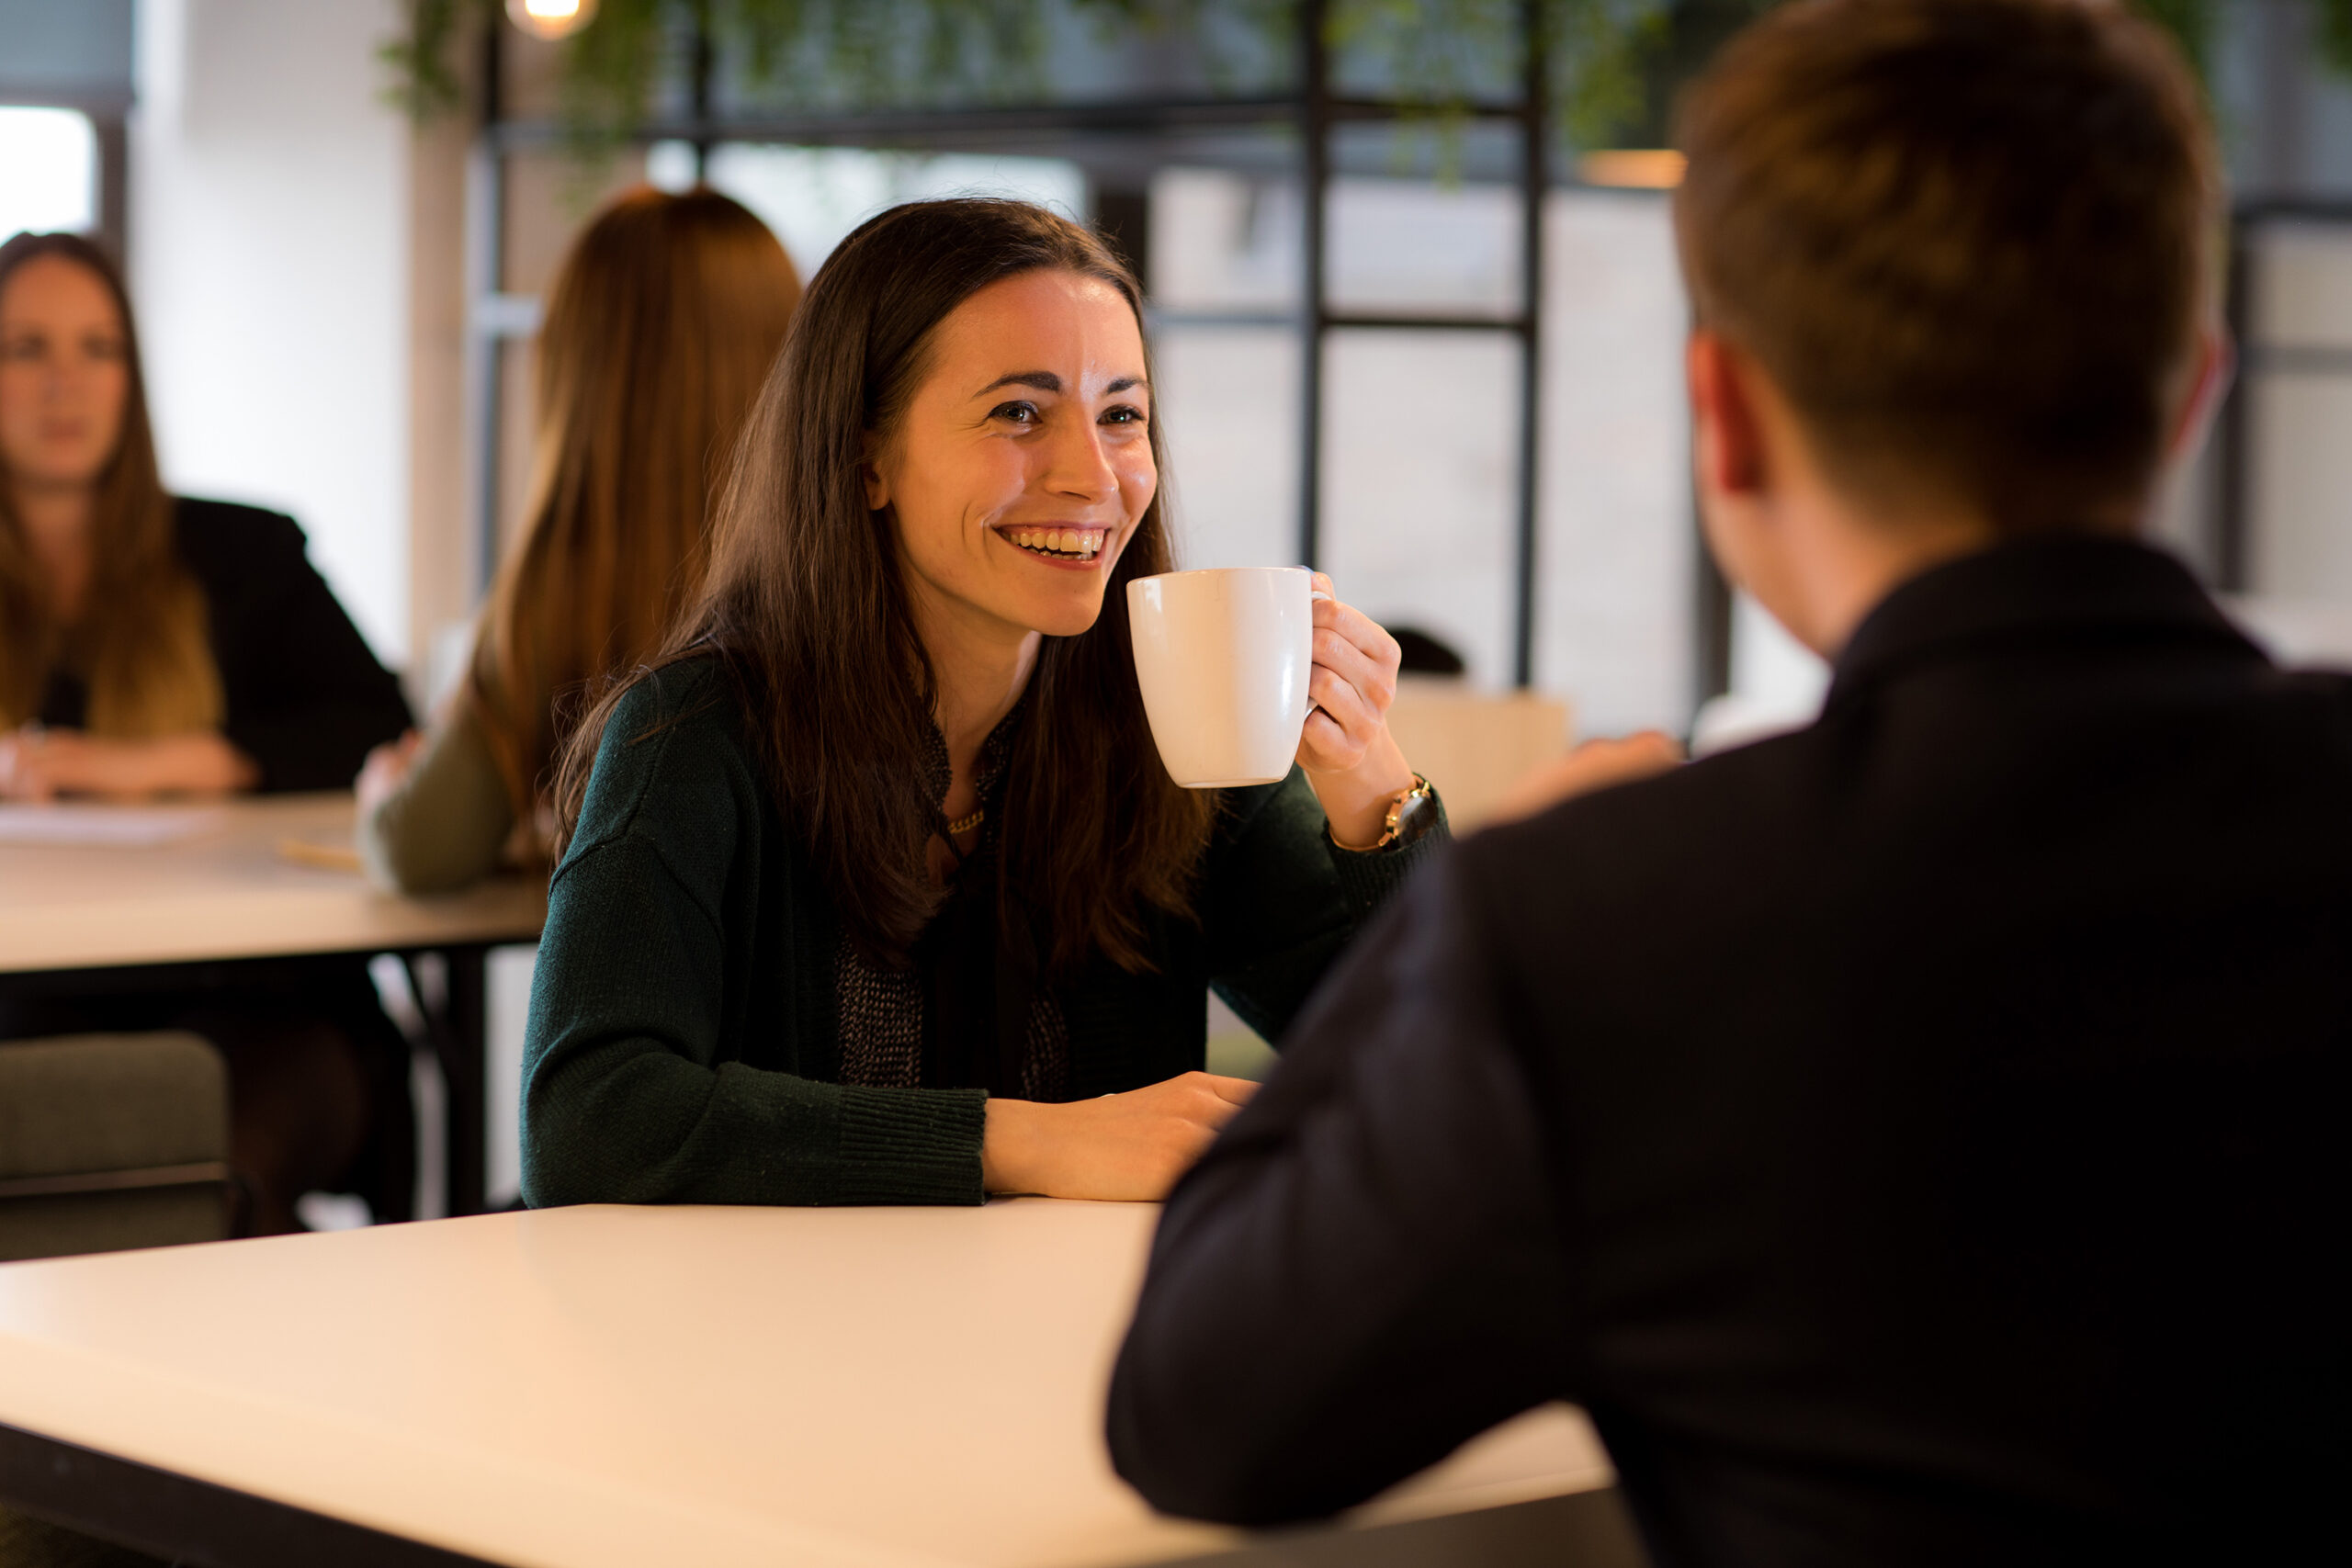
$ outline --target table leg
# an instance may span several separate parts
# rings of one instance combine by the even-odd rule
[[[486,1121],[488,1052],[486,998],[486,948],[472,946],[447,952],[447,987],[442,1061],[447,1114],[447,1172],[448,1213],[453,1216],[483,1213],[486,1207]]]
[[[445,1212],[451,1216],[482,1213],[487,1206],[485,1150],[488,1059],[485,946],[470,945],[402,954],[443,1084]]]

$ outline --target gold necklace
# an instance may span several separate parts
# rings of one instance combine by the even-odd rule
[[[949,837],[958,836],[978,829],[985,819],[985,808],[976,810],[967,817],[948,822],[946,827]]]

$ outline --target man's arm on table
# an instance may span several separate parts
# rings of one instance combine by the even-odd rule
[[[1118,1472],[1162,1510],[1240,1524],[1325,1516],[1364,1499],[1510,1416],[1566,1393],[1569,1297],[1526,1077],[1504,1032],[1510,1004],[1461,882],[1461,860],[1452,856],[1424,873],[1361,937],[1294,1028],[1277,1073],[1170,1197],[1155,1243],[1148,1278],[1113,1381],[1107,1432]]]

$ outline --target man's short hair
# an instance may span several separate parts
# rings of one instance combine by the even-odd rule
[[[1927,492],[1971,504],[2003,532],[2129,525],[2149,493],[2189,370],[2211,284],[2219,183],[2200,90],[2165,34],[2105,0],[1804,0],[1772,13],[1730,43],[1680,104],[1679,141],[1690,163],[1675,207],[1679,245],[1699,321],[1752,356],[1793,401],[1834,480],[1867,500]]]

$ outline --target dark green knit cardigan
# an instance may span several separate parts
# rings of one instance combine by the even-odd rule
[[[555,874],[534,986],[523,1076],[523,1194],[533,1206],[594,1201],[813,1204],[980,1202],[984,1091],[842,1085],[832,971],[840,931],[820,877],[783,826],[745,737],[741,708],[712,661],[695,661],[646,678],[616,706],[600,746],[578,831]],[[1057,991],[1067,1026],[1071,1099],[1139,1088],[1204,1066],[1208,986],[1267,1038],[1277,1038],[1362,921],[1443,838],[1442,828],[1407,849],[1356,854],[1331,845],[1319,805],[1296,770],[1283,784],[1228,792],[1195,895],[1198,923],[1162,918],[1152,930],[1157,972],[1134,976],[1098,959]]]

